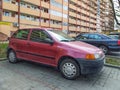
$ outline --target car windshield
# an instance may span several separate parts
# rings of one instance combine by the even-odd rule
[[[106,39],[113,39],[111,37],[105,34],[103,34],[103,38]]]
[[[75,41],[75,39],[69,36],[63,32],[59,30],[49,30],[47,31],[60,41],[62,42],[66,42]]]

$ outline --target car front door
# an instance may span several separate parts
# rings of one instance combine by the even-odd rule
[[[38,62],[46,64],[53,65],[55,64],[55,60],[57,53],[57,48],[56,44],[54,44],[53,40],[46,31],[42,30],[32,30],[30,37],[29,44],[28,42],[29,51],[30,59],[36,61],[34,62]]]

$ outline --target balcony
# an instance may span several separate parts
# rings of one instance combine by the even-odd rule
[[[28,2],[32,4],[40,6],[40,0],[25,0],[23,1]]]
[[[86,32],[87,31],[86,28],[81,27],[81,32]]]
[[[49,13],[41,12],[41,17],[45,18],[49,18]]]
[[[86,14],[86,11],[83,9],[81,9],[81,13]]]
[[[81,16],[81,20],[86,20],[86,17],[85,16]]]
[[[14,17],[6,16],[2,16],[2,21],[13,22],[18,22],[18,19]]]
[[[76,27],[70,26],[69,25],[69,30],[72,31],[76,31]]]
[[[20,19],[20,23],[25,24],[35,25],[39,25],[40,23],[41,22],[27,20],[23,19]]]
[[[81,22],[82,27],[83,26],[86,26],[86,23],[85,22]]]
[[[69,36],[71,37],[75,37],[76,35],[76,33],[70,33]]]
[[[49,27],[49,23],[41,22],[41,26],[44,27]]]
[[[14,11],[18,12],[16,11],[18,11],[18,6],[17,5],[5,2],[3,2],[3,9]]]
[[[62,25],[55,24],[51,24],[50,22],[50,27],[53,28],[62,28]]]
[[[62,0],[55,0],[55,2],[62,4]]]
[[[36,16],[40,16],[40,11],[38,10],[34,10],[29,8],[21,7],[20,8],[20,12],[23,13],[24,13]]]
[[[62,17],[57,16],[53,15],[50,15],[50,19],[60,21],[62,21]]]
[[[68,6],[68,2],[63,2],[63,5]]]
[[[72,2],[77,3],[78,0],[71,0]]]
[[[76,20],[72,19],[69,18],[69,23],[74,24],[76,24]]]
[[[69,8],[76,10],[77,7],[75,5],[69,4]]]
[[[68,19],[64,18],[63,17],[63,22],[68,22]]]
[[[53,10],[60,12],[62,12],[62,8],[59,8],[55,6],[52,5],[49,7]]]
[[[41,1],[41,6],[45,8],[49,8],[49,6],[50,6],[48,2]]]
[[[77,13],[77,18],[81,18],[82,17],[78,14]]]
[[[80,25],[81,24],[80,21],[77,21],[77,25]]]
[[[76,17],[76,13],[70,11],[69,14],[71,16]]]
[[[63,26],[63,30],[68,30],[68,27],[67,26]]]

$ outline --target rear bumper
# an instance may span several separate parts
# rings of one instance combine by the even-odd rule
[[[102,59],[96,60],[89,60],[77,59],[78,63],[79,62],[81,70],[81,74],[86,74],[84,75],[89,74],[94,74],[100,72],[104,65],[104,62],[105,58],[103,57]]]

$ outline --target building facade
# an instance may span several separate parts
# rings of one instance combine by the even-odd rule
[[[42,27],[58,29],[62,30],[67,33],[71,36],[73,37],[82,32],[97,32],[97,26],[98,24],[101,28],[102,26],[101,30],[103,30],[103,24],[104,19],[102,16],[102,11],[101,11],[99,21],[99,23],[97,22],[98,18],[98,0],[0,0],[0,31],[9,36],[15,31],[19,28],[39,27]],[[103,10],[106,6],[104,6],[106,5],[101,3],[100,8],[100,10]],[[101,0],[104,2],[106,2],[106,0]]]

